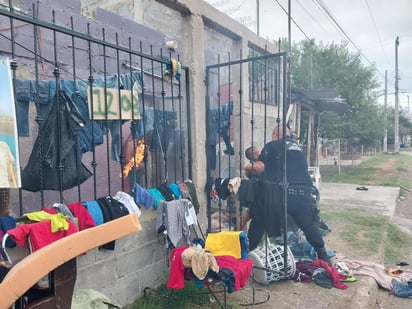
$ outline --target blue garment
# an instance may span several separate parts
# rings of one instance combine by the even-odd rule
[[[219,122],[220,124],[218,128],[218,132],[220,136],[221,136],[225,144],[226,148],[229,152],[233,152],[233,148],[231,144],[229,133],[230,127],[230,118],[233,113],[233,101],[230,101],[228,104],[222,105],[221,104],[219,112],[216,116],[215,123]]]
[[[81,80],[77,80],[75,84],[73,80],[61,80],[61,87],[64,92],[69,95],[83,117],[85,121],[85,127],[82,128],[79,133],[79,146],[82,153],[93,151],[94,147],[97,145],[103,144],[103,132],[102,130],[96,121],[91,121],[89,111],[87,100],[87,92],[88,82]]]
[[[217,109],[210,109],[208,112],[208,119],[206,137],[206,147],[207,162],[208,168],[212,170],[216,169],[217,156],[216,153],[216,145],[218,137],[218,128],[217,124],[216,119],[218,113]]]
[[[96,225],[96,226],[100,225],[104,223],[103,214],[101,209],[97,201],[83,201],[82,203],[87,209],[94,221]]]
[[[409,287],[409,283],[408,285],[405,285],[396,279],[394,278],[392,279],[393,293],[394,295],[400,297],[407,298],[412,296],[412,288]]]
[[[240,239],[241,249],[241,259],[244,259],[249,257],[249,251],[248,253],[249,244],[249,240],[246,232],[242,231],[239,235]]]
[[[139,138],[143,136],[154,129],[155,124],[159,136],[157,136],[157,133],[153,133],[151,138],[150,151],[155,152],[159,150],[159,138],[161,139],[162,143],[163,150],[166,151],[171,143],[175,143],[179,141],[182,136],[176,128],[177,116],[176,112],[164,111],[156,110],[152,108],[147,108],[146,106],[144,113],[141,111],[143,121],[139,121],[136,127],[136,132],[132,133]],[[174,140],[176,137],[176,141]]]
[[[136,203],[139,207],[142,205],[143,205],[145,209],[149,209],[154,203],[155,199],[154,198],[149,192],[148,190],[142,187],[138,184],[136,183],[134,186],[133,190],[134,192],[134,198]]]
[[[173,193],[176,199],[179,199],[181,195],[179,184],[178,186],[176,183],[172,183],[168,185],[168,187]]]
[[[49,109],[56,90],[55,81],[48,81],[44,80],[40,81],[30,80],[24,80],[16,79],[14,84],[15,88],[16,110],[17,123],[19,136],[29,136],[29,126],[28,121],[29,105],[30,101],[36,103],[37,112],[39,116],[45,116]]]
[[[164,197],[158,189],[154,188],[150,188],[149,190],[148,188],[148,192],[153,196],[154,200],[154,201],[153,205],[155,209],[157,209],[161,201],[166,201],[165,197]]]
[[[0,217],[0,230],[5,233],[9,230],[15,228],[16,226],[15,218],[14,218],[10,216],[3,216],[5,217]],[[16,243],[9,237],[6,241],[6,247],[13,248],[11,247],[16,247]]]
[[[110,132],[112,139],[112,160],[120,161],[119,157],[121,145],[120,136],[121,123],[117,120],[109,121],[107,126],[101,121],[100,127],[96,121],[92,122],[89,114],[87,100],[87,88],[89,85],[89,81],[77,80],[61,80],[60,87],[73,101],[85,120],[85,127],[79,131],[79,138],[80,148],[82,152],[92,151],[95,146],[103,143],[103,127],[106,133]],[[31,80],[15,79],[15,88],[17,123],[19,136],[29,136],[29,126],[28,121],[29,105],[33,101],[36,105],[38,115],[44,117],[50,108],[54,96],[57,89],[55,80],[43,80],[39,81]],[[136,81],[141,88],[142,82],[141,73],[137,71],[119,76],[115,75],[96,78],[93,83],[93,87],[102,87],[131,90]]]

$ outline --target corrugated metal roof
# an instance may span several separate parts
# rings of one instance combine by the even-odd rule
[[[327,111],[335,112],[340,113],[346,113],[350,111],[350,109],[348,105],[344,99],[339,97],[335,91],[328,89],[322,90],[304,90],[292,91],[292,100],[300,103],[304,106],[314,109],[319,113]]]

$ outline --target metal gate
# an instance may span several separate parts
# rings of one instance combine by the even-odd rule
[[[149,188],[165,183],[191,178],[190,139],[191,134],[188,119],[189,93],[188,68],[180,64],[179,57],[173,51],[159,46],[159,42],[136,41],[128,34],[78,15],[69,17],[66,12],[52,10],[44,5],[25,6],[28,1],[18,2],[18,10],[10,0],[8,5],[0,4],[0,56],[10,61],[18,127],[18,147],[21,155],[15,159],[21,168],[22,189],[2,189],[2,207],[9,207],[17,215],[42,208],[53,202],[68,203],[79,201],[92,200],[121,191],[131,192],[136,184]]]
[[[206,133],[207,175],[208,179],[206,190],[209,195],[207,207],[208,225],[208,232],[214,232],[224,230],[235,230],[238,226],[241,211],[232,196],[223,192],[215,192],[219,182],[229,179],[241,179],[244,175],[244,165],[249,162],[245,157],[245,149],[252,146],[261,149],[270,138],[275,125],[280,123],[286,117],[288,89],[287,84],[287,53],[281,53],[271,54],[254,46],[249,48],[249,57],[241,60],[232,60],[230,54],[222,61],[219,55],[217,64],[206,66]]]

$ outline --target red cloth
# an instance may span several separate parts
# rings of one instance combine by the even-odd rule
[[[312,261],[312,264],[323,268],[325,269],[327,273],[332,279],[332,280],[334,287],[344,290],[348,288],[348,286],[341,282],[340,283],[341,276],[338,272],[336,268],[333,267],[328,265],[325,261],[319,259],[315,259],[317,260]]]
[[[63,231],[51,232],[51,221],[49,220],[42,221],[28,224],[23,224],[18,226],[14,229],[8,230],[8,233],[13,240],[21,247],[28,248],[27,237],[30,236],[32,247],[33,252],[53,242],[71,234],[77,232],[77,228],[75,224],[69,220],[68,220],[69,227],[67,231]]]
[[[85,206],[80,202],[76,203],[73,203],[66,206],[70,209],[74,216],[78,218],[79,229],[80,231],[88,228],[95,227],[96,225],[93,218],[92,217]]]
[[[182,261],[182,257],[181,257],[184,250],[185,250],[189,247],[188,246],[184,246],[173,249],[171,254],[169,258],[171,264],[170,265],[169,279],[168,280],[167,287],[171,289],[183,289],[185,285],[184,280],[185,268]]]
[[[56,214],[58,213],[58,209],[56,208],[42,208],[41,210],[49,214]]]
[[[216,261],[220,268],[227,268],[233,271],[235,276],[235,291],[239,290],[246,286],[248,280],[252,273],[253,264],[252,260],[248,258],[244,259],[237,259],[231,256],[216,256]]]

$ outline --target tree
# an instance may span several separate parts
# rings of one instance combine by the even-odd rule
[[[328,112],[321,115],[319,130],[322,138],[359,139],[362,144],[372,146],[380,143],[384,135],[384,113],[383,108],[376,104],[371,94],[379,86],[374,74],[375,70],[373,66],[364,66],[361,61],[361,56],[350,52],[346,43],[337,44],[331,43],[326,45],[322,43],[316,44],[315,40],[306,40],[292,45],[292,90],[325,89],[334,89],[348,104],[351,111],[347,114],[339,114]]]
[[[405,137],[408,136],[412,135],[412,123],[408,116],[408,112],[402,109],[401,108],[399,115],[399,134],[401,143],[405,143],[406,142]],[[394,143],[394,108],[392,107],[388,109],[387,114],[387,129],[388,127],[387,135],[389,145]]]

